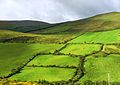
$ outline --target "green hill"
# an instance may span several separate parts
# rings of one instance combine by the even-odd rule
[[[120,23],[120,13],[116,12],[101,14],[86,19],[68,22],[55,24],[54,25],[44,24],[45,28],[36,28],[41,24],[38,22],[25,21],[19,22],[9,22],[5,21],[0,23],[2,28],[0,31],[0,85],[14,85],[12,84],[19,85],[120,85],[120,71],[119,73],[120,67]]]
[[[103,14],[98,15],[88,18],[80,20],[67,22],[55,24],[50,24],[45,22],[35,21],[23,20],[25,21],[0,21],[0,29],[17,31],[22,32],[38,33],[74,33],[93,31],[102,31],[116,29],[120,27],[120,20],[119,22],[120,13],[118,12],[113,12],[109,13]]]
[[[5,42],[9,42],[12,43],[10,42],[19,43],[49,43],[47,44],[52,43],[65,43],[70,40],[77,36],[77,34],[34,34],[26,33],[18,32],[7,30],[0,30],[0,42],[5,43]]]
[[[36,33],[72,33],[81,32],[96,31],[102,31],[116,29],[120,27],[120,13],[118,12],[112,12],[110,13],[102,14],[98,15],[88,18],[81,20],[74,21],[62,23],[56,26],[48,28],[49,29],[44,29],[39,31],[39,30],[33,32]]]
[[[2,29],[7,30],[5,29],[9,30],[21,32],[26,32],[35,30],[40,29],[46,28],[52,26],[54,26],[50,24],[45,22],[37,21],[33,21],[25,20],[23,21],[0,21],[0,29]]]

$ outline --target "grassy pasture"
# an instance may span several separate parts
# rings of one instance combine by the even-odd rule
[[[15,75],[10,78],[12,80],[27,81],[37,81],[42,80],[51,81],[55,81],[68,80],[74,75],[75,69],[60,68],[51,68],[37,67],[25,67],[21,72],[21,73]]]
[[[99,57],[88,56],[86,59],[85,66],[84,64],[85,68],[85,75],[79,80],[79,84],[81,81],[81,83],[87,80],[96,81],[101,81],[106,80],[107,82],[108,78],[108,72],[110,76],[109,75],[110,82],[119,82],[120,80],[120,67],[119,69],[120,65],[120,55],[114,54],[112,54],[106,57],[98,56]]]
[[[2,42],[3,41],[7,42],[11,42],[24,43],[22,42],[31,43],[64,43],[69,40],[77,36],[77,34],[36,34],[24,33],[11,31],[5,30],[0,30],[0,41]]]
[[[33,31],[33,33],[59,33],[64,32],[70,29],[70,25],[65,23],[58,25],[57,26],[46,29],[45,29],[38,31]],[[72,25],[71,26],[72,28]]]
[[[45,55],[39,55],[29,62],[25,67],[21,69],[20,73],[18,73],[14,75],[9,78],[11,80],[17,80],[21,82],[24,81],[38,81],[45,80],[50,82],[53,81],[59,81],[63,80],[67,81],[73,77],[77,82],[74,83],[79,83],[78,85],[83,82],[87,80],[95,81],[99,81],[108,80],[108,72],[110,76],[109,75],[110,82],[120,82],[120,46],[118,45],[107,45],[109,44],[116,43],[120,43],[120,13],[112,12],[114,13],[110,13],[99,15],[85,19],[81,20],[73,21],[57,24],[53,26],[47,23],[43,24],[43,25],[38,22],[38,25],[35,21],[35,23],[31,22],[31,21],[26,24],[26,21],[21,23],[17,22],[11,23],[12,24],[5,22],[0,22],[0,29],[4,29],[5,30],[0,30],[0,42],[7,42],[5,43],[0,43],[0,77],[2,76],[6,76],[14,71],[12,70],[15,69],[19,67],[29,61],[35,54],[40,53],[48,53]],[[79,57],[75,57],[67,56],[72,54],[74,55],[83,56],[94,53],[94,52],[98,51],[99,51],[99,52],[90,56],[85,57],[85,61],[81,62],[80,61]],[[58,50],[63,47],[63,49],[59,51],[61,52],[59,53],[63,53],[63,55],[57,55],[53,55],[49,53],[53,53]],[[68,66],[78,66],[77,71],[73,68],[67,68],[67,65]],[[100,52],[102,46],[97,43],[101,43],[104,44],[103,48],[102,52],[101,50]],[[78,78],[82,75],[81,71],[82,70],[86,73],[80,78]],[[67,44],[65,48],[64,49],[63,45]],[[85,68],[82,67],[83,63]],[[15,30],[13,31],[8,31],[10,30]],[[20,31],[18,32],[13,32],[15,31]],[[21,33],[23,32],[28,32],[26,33]],[[76,74],[74,77],[72,75]],[[35,44],[30,44],[30,43],[34,43]],[[61,43],[65,43],[63,44],[59,44]],[[52,69],[52,65],[54,66]],[[62,68],[62,67],[66,67],[66,68]],[[76,38],[74,37],[79,36]],[[106,54],[109,53],[110,55]],[[69,55],[64,55],[65,54],[67,54]],[[51,65],[51,67],[48,66]],[[79,35],[82,34],[84,35]],[[41,44],[36,44],[39,43]],[[1,84],[1,79],[0,82]]]
[[[26,41],[25,42],[29,42],[28,43],[30,42],[41,43],[65,43],[71,39],[77,36],[77,34],[39,34],[39,36],[35,37],[33,37],[33,38]],[[24,42],[24,40],[18,40],[20,41],[14,40],[13,43],[14,41],[18,42],[22,42],[23,41]]]
[[[63,66],[76,66],[77,67],[79,63],[79,57],[72,57],[65,55],[42,55],[38,56],[26,65],[29,66],[33,66],[31,65],[39,66],[43,65],[44,66],[50,65]]]
[[[120,53],[120,46],[118,45],[105,45],[103,49],[104,52],[109,53]]]
[[[120,41],[120,29],[116,29],[118,30],[107,31],[101,32],[89,32],[82,35],[77,38],[76,38],[69,42],[67,43],[119,43]]]
[[[24,33],[18,32],[7,30],[0,30],[0,39],[4,39],[2,40],[7,39],[17,37],[24,36],[28,36],[30,37],[35,36],[39,36],[35,34]]]
[[[61,53],[68,54],[82,55],[83,55],[83,56],[87,54],[90,54],[96,51],[99,51],[101,49],[101,45],[96,44],[92,45],[94,44],[70,44],[68,45],[67,46],[67,47],[60,51]]]
[[[27,62],[31,57],[34,57],[32,56],[38,53],[46,53],[53,52],[57,49],[61,48],[63,45],[61,44],[33,44],[17,43],[10,43],[12,44],[8,43],[1,43],[0,46],[0,76],[5,76],[11,73],[11,70],[20,66]]]

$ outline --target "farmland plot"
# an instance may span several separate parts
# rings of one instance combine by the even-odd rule
[[[0,46],[0,77],[3,76],[5,76],[11,73],[12,71],[12,69],[18,68],[20,66],[29,61],[30,57],[31,58],[38,53],[47,53],[52,52],[52,53],[56,50],[62,47],[64,45],[60,44],[33,44],[17,43],[1,43]]]
[[[72,57],[65,55],[40,55],[38,56],[29,63],[28,62],[27,66],[46,66],[53,65],[66,67],[64,66],[76,66],[77,67],[79,63],[79,57]]]
[[[120,69],[120,55],[114,54],[110,54],[112,55],[109,55],[105,57],[98,56],[98,57],[89,56],[86,58],[85,67],[85,75],[79,80],[79,84],[81,81],[81,83],[87,80],[96,81],[101,81],[106,80],[107,82],[108,78],[108,73],[110,76],[109,75],[110,82],[119,82],[120,80],[120,71],[119,73]]]
[[[67,47],[60,51],[61,53],[68,54],[81,55],[86,56],[84,55],[90,54],[96,51],[99,51],[101,49],[101,45],[96,44],[92,45],[94,44],[70,44],[68,45],[67,46]]]
[[[15,75],[10,78],[12,80],[28,81],[37,81],[42,80],[51,81],[49,82],[54,81],[59,81],[66,80],[66,81],[70,79],[72,79],[70,78],[74,75],[75,69],[60,68],[51,68],[37,67],[25,67],[21,72],[21,73]]]
[[[101,32],[89,32],[82,35],[77,38],[76,38],[69,42],[67,43],[119,43],[120,41],[120,29],[116,29],[118,30],[107,31]]]
[[[105,45],[103,49],[104,52],[109,53],[120,53],[120,46],[118,45]]]

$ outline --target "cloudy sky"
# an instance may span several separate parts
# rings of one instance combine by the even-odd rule
[[[101,13],[109,12],[114,11],[120,11],[120,0],[0,0],[0,20],[38,20],[52,23],[56,23],[60,22],[69,21],[73,20],[80,19],[95,15]]]

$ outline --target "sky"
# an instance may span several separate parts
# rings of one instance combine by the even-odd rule
[[[115,11],[119,12],[120,10],[120,0],[0,0],[0,20],[37,20],[52,23],[56,23],[70,21],[86,18],[92,16],[103,13]]]

